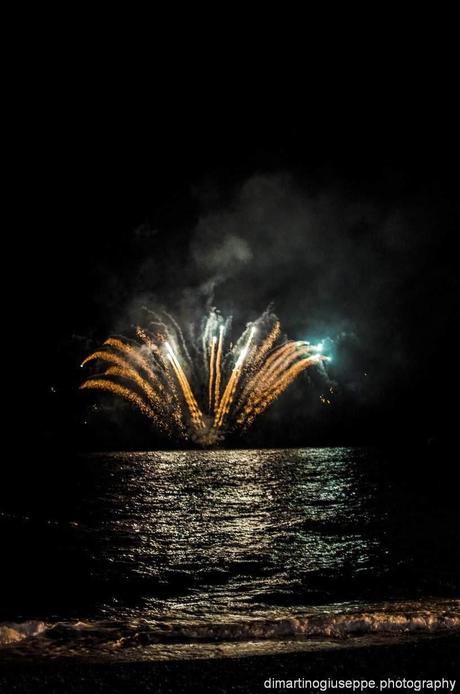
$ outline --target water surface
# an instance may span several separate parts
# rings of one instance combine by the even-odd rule
[[[35,477],[36,489],[2,503],[0,525],[5,545],[6,586],[0,612],[0,637],[5,655],[163,658],[220,656],[237,651],[253,652],[337,645],[365,637],[386,638],[410,634],[433,634],[460,629],[458,573],[460,534],[441,500],[431,498],[430,487],[410,483],[376,450],[350,448],[282,450],[236,450],[89,454]]]

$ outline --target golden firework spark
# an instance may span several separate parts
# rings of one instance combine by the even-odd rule
[[[221,378],[222,362],[223,340],[224,326],[219,326],[219,335],[217,351],[216,358],[216,373],[215,382],[214,405],[216,411],[219,405],[220,397],[220,388]]]
[[[200,384],[182,332],[176,321],[167,314],[165,319],[152,321],[154,333],[140,327],[135,330],[139,342],[131,342],[119,337],[109,337],[101,348],[92,353],[83,361],[82,366],[95,362],[105,365],[103,373],[94,375],[84,381],[80,388],[107,391],[127,400],[166,433],[200,441],[205,445],[218,441],[224,433],[236,429],[245,430],[274,402],[303,371],[326,360],[322,352],[322,345],[312,346],[308,342],[288,340],[280,343],[281,329],[278,318],[266,312],[256,321],[248,326],[234,346],[227,337],[229,325],[217,312],[212,311],[204,325],[201,342],[206,375],[207,415],[200,407],[197,393],[202,393],[204,384]]]

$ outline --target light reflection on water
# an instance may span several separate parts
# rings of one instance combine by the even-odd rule
[[[106,475],[100,475],[101,487],[85,508],[87,529],[94,537],[93,556],[98,558],[98,567],[91,567],[95,572],[123,574],[128,582],[135,576],[154,578],[162,590],[161,599],[154,593],[141,596],[152,608],[169,607],[206,602],[207,611],[253,609],[266,603],[310,602],[323,575],[340,577],[344,567],[349,571],[365,570],[382,563],[382,543],[378,533],[372,533],[372,524],[383,521],[362,496],[360,487],[362,452],[351,449],[330,449],[131,453],[94,456],[94,463],[110,470],[108,485]],[[309,587],[309,578],[313,579],[314,587]]]
[[[0,517],[5,537],[22,538],[19,550],[4,564],[9,567],[10,599],[20,608],[0,620],[0,644],[12,634],[21,639],[18,646],[7,646],[10,653],[35,656],[120,654],[162,658],[181,657],[193,650],[193,657],[220,656],[231,642],[272,641],[260,650],[300,647],[278,639],[348,637],[357,633],[429,633],[460,628],[460,605],[455,599],[457,537],[443,515],[434,514],[432,499],[410,494],[413,484],[401,487],[373,451],[349,448],[325,448],[321,449],[204,451],[95,454],[81,457],[68,472],[76,492],[49,495],[44,503],[37,492],[36,505],[22,515],[12,512]],[[27,573],[34,550],[41,563],[34,583],[30,583]],[[23,608],[32,590],[31,612]]]

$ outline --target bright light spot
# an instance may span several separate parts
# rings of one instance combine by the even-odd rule
[[[168,341],[165,341],[164,344],[169,356],[173,358],[175,357],[173,350]]]

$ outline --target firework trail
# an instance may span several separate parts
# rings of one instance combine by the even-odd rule
[[[138,341],[134,343],[119,337],[109,337],[102,346],[83,361],[82,367],[90,363],[103,365],[104,371],[93,375],[83,382],[81,388],[107,391],[128,401],[168,435],[194,439],[204,445],[212,445],[220,441],[226,433],[236,430],[246,430],[288,387],[304,370],[329,360],[322,353],[322,345],[313,346],[303,341],[282,340],[280,323],[274,314],[266,312],[258,319],[249,325],[233,346],[230,341],[230,321],[223,318],[213,309],[203,324],[201,339],[202,362],[201,377],[190,356],[183,333],[175,319],[164,312],[160,314],[149,312],[155,319],[149,322],[149,329],[138,327],[136,331]],[[200,408],[200,400],[206,403],[205,408]]]

